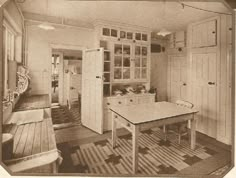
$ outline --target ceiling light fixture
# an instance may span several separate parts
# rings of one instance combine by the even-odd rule
[[[47,30],[54,30],[55,28],[55,27],[51,25],[47,20],[46,22],[44,22],[38,25],[39,28],[49,31]],[[48,11],[48,0],[46,2],[46,17],[47,19]]]
[[[171,34],[172,32],[169,31],[164,28],[163,28],[156,34],[164,37],[167,35]]]
[[[164,4],[163,2],[164,6],[163,11],[164,27],[156,34],[164,37],[167,35],[171,34],[172,32],[167,30],[165,27],[166,25],[166,1],[164,0]]]
[[[43,23],[38,25],[39,28],[46,30],[54,30],[55,28],[55,27],[46,22]]]

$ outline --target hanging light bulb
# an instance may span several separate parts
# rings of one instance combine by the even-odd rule
[[[38,25],[39,28],[46,30],[53,30],[56,28],[50,24],[46,21],[47,22],[44,22]],[[46,7],[46,16],[48,13],[48,0],[45,2],[47,2]]]

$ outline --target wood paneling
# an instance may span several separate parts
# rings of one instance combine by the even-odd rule
[[[0,74],[3,74],[3,70],[4,64],[2,59],[4,59],[3,50],[3,25],[0,25],[0,59],[1,57],[0,64]],[[0,91],[3,91],[3,75],[0,75]],[[0,24],[3,24],[3,10],[4,9],[0,8]],[[1,103],[0,110],[0,115],[2,115],[2,110],[3,112],[2,105]],[[2,98],[2,96],[3,92],[0,92],[0,98]],[[0,124],[2,123],[2,119],[1,118]]]

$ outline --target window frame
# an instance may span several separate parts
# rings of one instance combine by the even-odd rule
[[[8,23],[8,22],[4,20],[3,23],[3,52],[4,56],[3,57],[4,61],[4,66],[3,71],[4,69],[3,76],[3,93],[4,98],[8,95],[9,85],[9,61],[15,61],[16,40],[17,33],[15,31]]]

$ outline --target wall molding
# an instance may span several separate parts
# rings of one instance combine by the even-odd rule
[[[6,21],[10,23],[9,24],[13,27],[14,31],[18,33],[18,34],[22,34],[22,29],[15,21],[13,17],[9,14],[7,10],[4,9],[3,12],[5,23],[6,25]]]
[[[93,24],[82,21],[77,20],[73,19],[68,19],[61,17],[50,16],[33,13],[27,12],[23,12],[23,15],[25,19],[26,25],[35,24],[37,25],[41,23],[46,22],[53,25],[66,27],[70,27],[83,29],[90,30],[94,30],[94,26]]]

